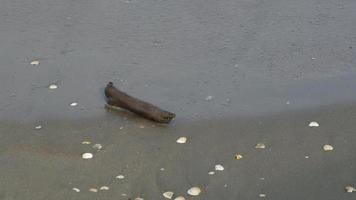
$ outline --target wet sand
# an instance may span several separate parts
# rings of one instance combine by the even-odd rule
[[[264,198],[277,200],[354,199],[355,193],[345,193],[346,185],[356,186],[355,150],[356,79],[355,64],[356,2],[349,0],[271,0],[267,1],[223,0],[173,1],[169,0],[77,1],[35,0],[2,0],[0,9],[0,199],[10,200],[89,199],[164,199],[162,192],[171,191],[188,199],[218,200],[261,199],[260,194],[266,194]],[[177,118],[169,125],[159,125],[127,112],[106,109],[103,91],[109,80],[128,94],[152,103],[177,114]],[[202,193],[196,197],[188,197],[186,191],[193,186],[201,187]],[[224,165],[225,170],[208,176],[216,164]],[[99,188],[104,185],[110,187],[109,191],[89,192],[89,188]],[[83,160],[81,155],[86,152],[94,153],[93,159]],[[189,138],[186,144],[177,144],[176,140],[182,136]],[[331,144],[335,150],[326,152],[322,149],[325,144]],[[254,149],[256,143],[265,143],[266,149]],[[97,143],[104,146],[99,152],[91,147]],[[316,120],[321,126],[312,128],[307,125]],[[51,90],[47,87],[53,83],[58,89]],[[243,159],[235,160],[235,154],[241,154]],[[126,177],[122,180],[114,178],[120,174]],[[72,102],[77,102],[78,106],[70,107]],[[39,131],[34,128],[39,125],[43,126]],[[81,189],[78,193],[71,188]],[[81,144],[89,140],[91,144]]]

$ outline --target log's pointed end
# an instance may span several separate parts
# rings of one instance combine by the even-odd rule
[[[156,120],[157,122],[164,123],[170,123],[172,119],[173,119],[177,116],[175,114],[167,111],[165,111],[158,117],[160,118]]]

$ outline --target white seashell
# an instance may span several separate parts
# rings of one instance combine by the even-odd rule
[[[332,151],[334,149],[333,146],[326,144],[328,145],[324,145],[323,147],[324,151]]]
[[[41,63],[37,60],[33,60],[30,64],[36,66],[40,64]]]
[[[218,164],[216,165],[215,166],[215,170],[218,171],[223,171],[224,169],[224,167],[222,165]]]
[[[124,179],[125,178],[124,175],[119,175],[115,177],[118,179]]]
[[[309,127],[319,127],[319,124],[317,122],[313,121],[309,123]]]
[[[80,189],[76,188],[72,188],[72,190],[76,192],[80,192]]]
[[[348,193],[356,192],[356,189],[354,187],[350,186],[346,186],[345,189]]]
[[[111,189],[107,186],[104,186],[100,187],[100,190],[107,190]]]
[[[98,192],[98,189],[94,188],[90,188],[89,191],[92,192],[96,192],[94,193]]]
[[[267,196],[267,195],[262,193],[258,195],[260,196],[258,197],[263,198]]]
[[[82,144],[91,144],[91,142],[89,141],[82,141]]]
[[[176,140],[176,142],[180,144],[183,144],[187,142],[187,138],[185,137],[181,137]]]
[[[93,158],[93,154],[91,153],[84,153],[83,155],[82,153],[82,158],[85,159],[92,159]]]
[[[200,194],[201,193],[201,189],[198,187],[194,187],[190,188],[187,192],[188,194],[192,196],[196,196]]]
[[[41,127],[43,126],[39,125],[34,127],[36,128],[34,129],[39,130],[43,128]]]
[[[160,168],[160,171],[165,171],[165,168]]]
[[[182,196],[178,196],[180,197],[177,197],[173,200],[184,200],[186,199]]]
[[[77,102],[73,102],[69,105],[72,107],[74,107],[78,105],[78,103]]]
[[[59,88],[58,87],[58,86],[54,84],[52,84],[47,87],[52,90]]]
[[[169,191],[166,192],[165,193],[164,191],[163,196],[168,199],[172,199],[172,198],[174,194],[173,192]]]
[[[266,148],[265,144],[261,143],[257,143],[255,146],[256,149],[265,149]]]
[[[94,144],[93,147],[95,149],[100,150],[104,147],[100,144]]]
[[[209,175],[214,175],[216,173],[213,171],[208,172]]]
[[[236,160],[239,160],[243,158],[243,156],[239,154],[236,154],[235,157]]]
[[[213,99],[213,96],[208,96],[204,99],[207,101],[209,101]]]

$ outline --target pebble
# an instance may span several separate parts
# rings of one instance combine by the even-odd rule
[[[47,87],[52,90],[59,88],[58,87],[58,86],[54,84],[52,84]]]
[[[261,143],[257,143],[255,146],[256,149],[265,149],[266,148],[265,144]]]
[[[187,138],[185,137],[181,137],[176,140],[176,142],[180,144],[183,144],[187,142]]]
[[[41,63],[37,60],[33,60],[30,64],[36,66],[40,64]]]
[[[182,196],[178,196],[180,197],[177,197],[173,200],[184,200],[186,199]]]
[[[124,179],[125,178],[124,175],[119,175],[115,177],[118,179]]]
[[[165,193],[164,191],[163,196],[168,199],[172,199],[172,198],[174,194],[173,192],[169,191],[166,192]]]
[[[207,101],[209,101],[213,99],[213,96],[208,96],[204,99]]]
[[[356,192],[356,189],[354,187],[350,186],[346,186],[345,188],[346,192],[351,193]]]
[[[243,156],[239,154],[236,154],[235,157],[236,160],[239,160],[243,158]]]
[[[218,171],[223,171],[224,169],[224,167],[222,165],[218,164],[216,165],[215,166],[215,170]]]
[[[93,147],[95,149],[100,150],[104,147],[100,144],[94,144]]]
[[[42,129],[42,126],[40,125],[38,125],[34,127],[36,128],[34,129],[38,130]]]
[[[216,173],[213,171],[208,172],[209,175],[214,175]]]
[[[74,107],[78,105],[78,103],[77,102],[73,102],[69,105],[72,107]]]
[[[96,192],[94,193],[98,192],[98,189],[94,188],[90,188],[89,191],[92,192]]]
[[[314,121],[309,123],[309,127],[319,127],[319,124],[316,122]]]
[[[332,151],[334,149],[333,146],[332,146],[328,144],[323,146],[324,151]]]
[[[93,158],[93,154],[91,153],[84,153],[83,155],[82,153],[82,158],[85,159],[92,159]]]
[[[197,196],[201,193],[201,189],[198,187],[194,187],[190,188],[187,192],[189,195],[193,196]]]
[[[76,188],[72,188],[72,190],[76,192],[80,192],[80,189]]]
[[[106,190],[106,191],[110,189],[108,186],[103,186],[99,188],[101,189],[99,190]]]

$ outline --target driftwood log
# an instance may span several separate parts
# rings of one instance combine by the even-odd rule
[[[169,123],[176,116],[175,114],[161,109],[147,102],[140,100],[129,95],[119,90],[114,86],[112,82],[109,82],[106,87],[105,90],[105,95],[107,99],[107,103],[109,106],[118,107],[128,110],[141,116],[147,119],[148,119],[161,123]]]

